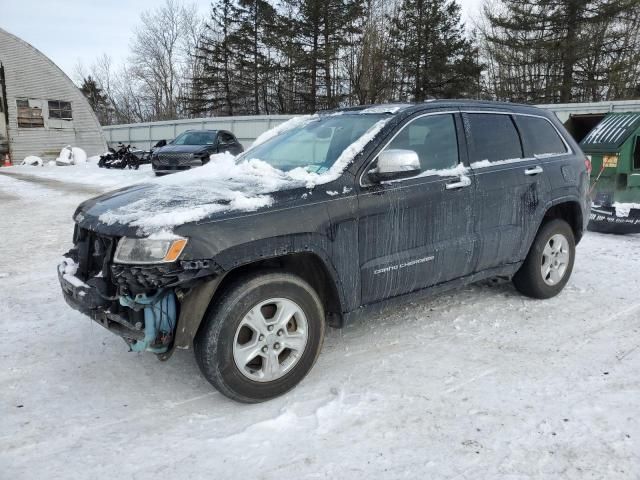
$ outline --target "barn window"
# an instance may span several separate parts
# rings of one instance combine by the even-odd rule
[[[48,102],[49,118],[54,119],[68,120],[72,120],[72,111],[70,102],[53,100],[49,100]]]
[[[44,127],[44,119],[42,115],[42,107],[40,102],[36,100],[18,99],[16,101],[18,113],[17,118],[19,128],[39,128]]]

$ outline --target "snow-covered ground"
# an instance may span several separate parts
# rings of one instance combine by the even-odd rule
[[[589,233],[580,245],[574,275],[562,295],[549,301],[533,301],[518,295],[508,282],[487,282],[425,301],[389,310],[339,330],[330,330],[318,363],[302,384],[285,396],[261,405],[237,405],[216,392],[200,375],[191,351],[178,351],[169,362],[158,362],[153,355],[128,353],[125,343],[64,304],[54,270],[61,254],[70,246],[73,210],[80,201],[99,191],[148,178],[152,172],[108,171],[82,167],[20,167],[0,169],[0,477],[10,479],[162,478],[279,479],[320,478],[460,479],[499,478],[638,479],[640,469],[640,236],[617,237]]]
[[[65,182],[72,188],[76,186],[80,188],[96,188],[102,191],[118,188],[131,184],[149,180],[155,177],[149,164],[140,166],[139,170],[123,169],[108,169],[99,168],[95,162],[88,162],[80,165],[60,166],[52,166],[46,165],[42,167],[34,166],[18,166],[2,168],[1,173],[19,178],[26,175],[44,183],[49,182],[55,184],[59,182]]]

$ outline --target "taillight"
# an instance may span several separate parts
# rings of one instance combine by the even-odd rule
[[[591,174],[592,170],[592,165],[591,160],[589,157],[585,157],[585,161],[584,159],[586,169],[589,175]]]

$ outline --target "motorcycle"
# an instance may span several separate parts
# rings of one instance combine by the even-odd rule
[[[112,168],[119,169],[123,169],[127,168],[137,170],[142,163],[149,163],[144,161],[136,154],[140,152],[133,152],[130,145],[125,145],[121,143],[118,146],[117,150],[109,147],[109,151],[100,157],[98,164],[99,167],[108,169]]]

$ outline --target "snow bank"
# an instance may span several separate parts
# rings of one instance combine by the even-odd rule
[[[344,170],[385,125],[388,119],[377,121],[366,133],[344,150],[330,169],[321,174],[298,168],[285,172],[275,168],[260,159],[244,157],[239,163],[230,153],[211,155],[211,161],[202,167],[160,178],[144,184],[147,188],[142,198],[101,215],[99,220],[109,225],[118,223],[139,227],[140,234],[148,235],[186,223],[200,220],[212,214],[225,211],[253,211],[273,205],[272,192],[304,187],[311,189],[318,185],[328,183],[338,178]]]
[[[21,165],[32,166],[43,166],[44,162],[43,161],[40,157],[30,155],[30,156],[25,157]]]

